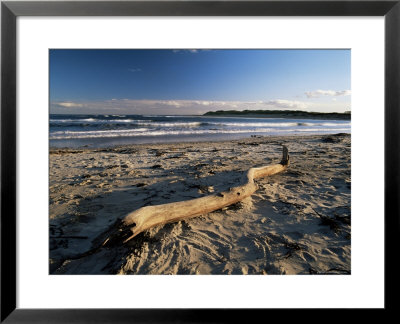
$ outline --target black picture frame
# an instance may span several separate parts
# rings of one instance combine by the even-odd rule
[[[87,323],[91,322],[112,323],[144,322],[181,323],[204,322],[230,322],[235,320],[239,314],[256,319],[270,309],[107,309],[16,309],[17,294],[16,289],[16,178],[16,127],[16,43],[17,39],[16,20],[18,16],[384,16],[385,22],[385,169],[384,177],[385,189],[385,310],[394,310],[397,305],[395,290],[400,282],[392,264],[398,253],[395,239],[398,238],[400,225],[399,163],[400,149],[399,141],[400,109],[400,0],[390,1],[292,1],[267,1],[85,1],[2,1],[1,6],[1,243],[1,322],[12,323]]]

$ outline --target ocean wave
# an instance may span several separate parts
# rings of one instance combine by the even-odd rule
[[[59,131],[53,132],[50,134],[55,135],[62,135],[67,134],[78,135],[95,134],[118,133],[130,132],[134,133],[139,132],[144,132],[148,130],[148,128],[138,128],[134,129],[130,129],[110,130],[106,130],[86,131]]]
[[[335,127],[340,126],[349,126],[350,128],[350,122],[344,122],[342,123],[322,123],[317,125],[322,126]]]
[[[50,126],[57,127],[66,127],[75,125],[78,126],[101,125],[110,125],[121,124],[163,128],[182,128],[206,126],[214,126],[226,128],[271,128],[300,127],[345,127],[350,126],[350,122],[326,122],[320,121],[316,122],[304,121],[284,121],[274,122],[270,121],[266,122],[264,121],[250,122],[212,121],[154,121],[150,119],[134,119],[130,118],[118,119],[107,119],[85,118],[78,119],[50,119]]]
[[[250,123],[252,122],[246,123],[226,122],[212,122],[208,124],[220,126],[241,127],[287,127],[304,125],[310,126],[314,125],[310,123],[287,122],[283,122],[278,123],[270,122],[258,122]]]
[[[260,128],[255,131],[252,131],[248,129],[231,129],[197,130],[193,129],[189,130],[150,130],[146,128],[137,128],[139,129],[123,130],[109,130],[87,131],[74,131],[54,132],[50,134],[50,140],[71,139],[96,138],[123,137],[156,136],[185,135],[196,135],[219,134],[235,134],[240,133],[244,134],[246,133],[250,134],[255,133],[281,133],[304,132],[346,132],[350,130],[347,128],[338,128],[334,129],[330,128],[325,128],[289,129]]]
[[[146,126],[150,126],[169,127],[190,127],[197,126],[206,125],[206,123],[198,122],[148,122],[141,121],[137,122],[137,125]]]
[[[100,119],[94,119],[91,118],[87,119],[51,119],[50,121],[54,127],[56,124],[77,124],[75,125],[84,124],[105,124],[103,125],[112,124],[132,124],[142,126],[167,127],[193,127],[197,126],[206,125],[206,123],[198,122],[154,122],[151,120],[124,119],[112,119],[108,120]]]
[[[127,119],[101,119],[87,118],[85,119],[50,119],[50,123],[105,123],[103,124],[112,123],[130,123],[143,122],[148,121],[146,122],[151,122],[151,120],[147,120]]]

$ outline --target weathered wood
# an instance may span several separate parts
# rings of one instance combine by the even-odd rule
[[[122,221],[123,227],[128,227],[132,231],[132,235],[123,241],[125,243],[140,233],[155,226],[178,221],[194,217],[208,213],[236,203],[251,195],[257,190],[257,186],[254,182],[255,179],[276,174],[285,170],[289,165],[289,156],[287,148],[283,145],[283,155],[281,163],[263,167],[249,169],[245,175],[241,185],[231,188],[227,191],[203,197],[185,201],[170,203],[159,205],[143,207],[128,214]]]

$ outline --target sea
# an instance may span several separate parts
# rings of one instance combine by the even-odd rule
[[[283,136],[288,135],[301,135],[347,133],[351,132],[350,120],[288,119],[289,118],[240,117],[186,116],[124,115],[68,115],[50,114],[49,121],[49,143],[51,148],[77,148],[86,147],[95,148],[134,144],[209,141],[238,139],[258,135],[264,136],[273,135]]]

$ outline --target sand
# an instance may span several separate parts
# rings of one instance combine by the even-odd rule
[[[351,274],[351,149],[350,134],[272,137],[251,137],[239,140],[212,142],[134,145],[102,149],[50,149],[49,270],[51,274],[255,274],[263,275],[284,274]],[[140,207],[192,199],[225,190],[235,185],[249,168],[279,163],[282,156],[282,144],[288,146],[291,166],[282,173],[256,180],[259,189],[250,197],[229,207],[194,218],[152,228],[140,234],[127,243],[116,242],[105,247],[99,246],[118,220]]]

